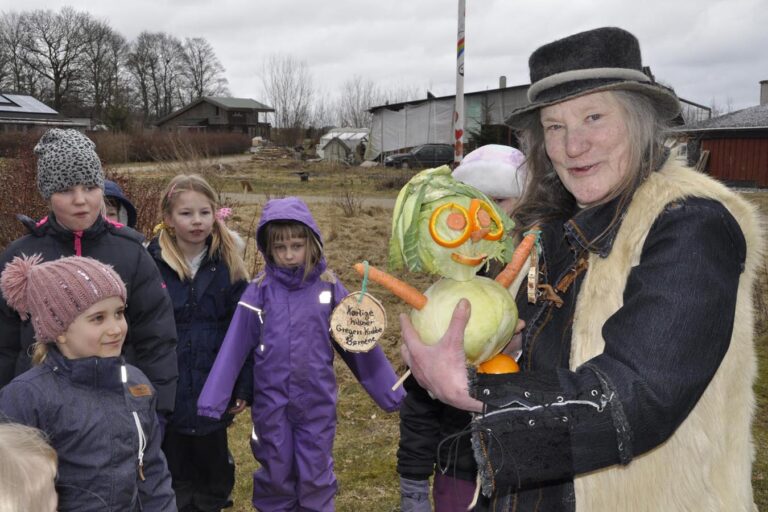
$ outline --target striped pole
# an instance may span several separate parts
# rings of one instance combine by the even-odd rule
[[[454,162],[457,166],[462,160],[464,152],[464,63],[465,37],[465,0],[459,0],[458,15],[457,50],[456,75],[456,85],[455,108],[453,119],[454,155]]]

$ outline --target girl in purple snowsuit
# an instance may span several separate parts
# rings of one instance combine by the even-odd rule
[[[219,419],[228,406],[236,378],[249,353],[253,353],[254,392],[252,410],[254,429],[251,441],[252,452],[262,467],[254,473],[253,505],[262,512],[285,511],[333,511],[337,484],[333,469],[332,450],[336,427],[337,388],[333,365],[333,346],[340,354],[365,389],[381,408],[389,412],[397,410],[404,395],[402,388],[392,391],[391,386],[398,379],[380,347],[366,353],[347,353],[330,338],[329,321],[332,310],[348,293],[342,284],[326,267],[320,232],[306,205],[299,198],[290,197],[270,201],[266,204],[256,232],[257,244],[266,261],[266,268],[248,287],[242,296],[222,346],[198,401],[198,414]]]

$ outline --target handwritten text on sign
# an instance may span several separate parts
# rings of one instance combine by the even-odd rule
[[[346,350],[354,352],[366,352],[372,349],[378,341],[386,328],[386,313],[380,302],[368,294],[364,294],[360,301],[360,291],[349,295],[343,299],[334,310],[331,316],[331,331],[332,335],[339,345]]]

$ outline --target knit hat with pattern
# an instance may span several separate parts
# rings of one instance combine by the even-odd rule
[[[125,286],[119,275],[110,266],[91,258],[74,256],[46,262],[42,262],[42,256],[38,254],[31,257],[16,257],[6,265],[0,277],[0,288],[7,303],[18,312],[23,319],[31,317],[37,341],[45,343],[55,341],[58,336],[64,333],[78,316],[95,304],[110,297],[119,297],[125,303],[127,294]]]
[[[48,200],[53,193],[61,192],[78,185],[104,187],[104,175],[100,160],[95,150],[95,144],[87,137],[75,129],[53,129],[49,130],[43,135],[33,150],[37,156],[37,186],[44,199]]]

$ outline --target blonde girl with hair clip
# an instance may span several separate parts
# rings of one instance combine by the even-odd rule
[[[295,196],[269,201],[264,208],[256,233],[257,244],[266,261],[265,270],[252,281],[241,298],[226,337],[198,402],[201,416],[217,419],[227,410],[237,376],[248,357],[253,356],[252,453],[262,467],[254,473],[252,505],[260,511],[310,510],[328,512],[333,511],[337,484],[333,469],[333,442],[335,437],[337,389],[333,366],[334,350],[339,353],[368,393],[383,410],[395,411],[404,396],[402,389],[390,389],[397,378],[380,346],[366,353],[346,352],[331,340],[329,331],[331,311],[349,292],[327,267],[319,229],[306,204]]]
[[[200,175],[178,175],[169,182],[161,200],[162,224],[156,238],[147,246],[163,278],[172,302],[178,338],[177,353],[179,380],[174,413],[169,422],[162,447],[167,457],[180,510],[217,511],[231,504],[230,494],[234,485],[235,469],[228,448],[227,429],[236,414],[242,412],[251,400],[251,363],[246,363],[240,373],[238,383],[228,398],[227,411],[217,422],[197,417],[196,402],[216,357],[240,297],[247,285],[248,276],[237,241],[218,214],[217,195],[208,182]]]
[[[15,423],[0,424],[0,512],[26,512],[30,511],[55,512],[57,508],[58,497],[55,488],[55,482],[57,471],[57,456],[55,451],[48,443],[43,433],[38,429]]]
[[[148,378],[137,368],[126,363],[121,353],[128,329],[125,315],[127,294],[125,284],[111,267],[95,259],[75,256],[44,262],[39,254],[31,257],[16,257],[6,265],[0,277],[0,288],[5,299],[23,320],[30,319],[38,345],[46,347],[44,360],[0,389],[0,418],[40,429],[45,433],[58,457],[58,477],[56,483],[59,511],[114,510],[135,512],[141,510],[164,511],[175,510],[175,501],[166,460],[162,453],[160,424],[155,411],[157,395]],[[23,512],[47,509],[42,507],[28,507]],[[7,456],[0,454],[0,465],[7,463]],[[6,476],[0,478],[5,485]]]

